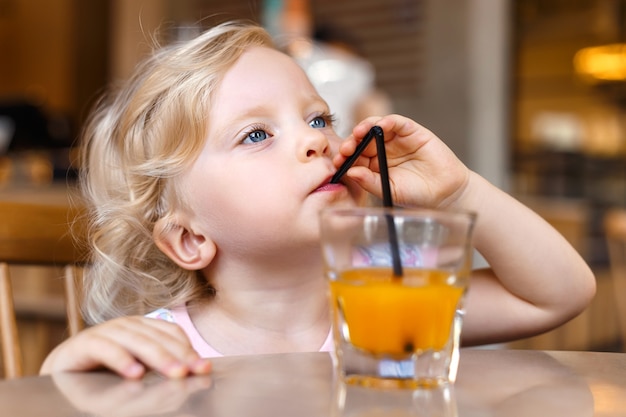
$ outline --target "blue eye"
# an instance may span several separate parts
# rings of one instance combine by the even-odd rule
[[[323,128],[327,126],[327,122],[325,118],[321,116],[317,116],[319,117],[315,117],[309,124],[311,127],[316,128]]]
[[[269,136],[266,131],[260,130],[256,130],[247,134],[245,139],[244,139],[242,143],[247,144],[260,142],[268,138]]]

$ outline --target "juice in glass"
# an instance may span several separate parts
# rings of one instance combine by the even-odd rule
[[[354,348],[375,356],[399,359],[409,357],[415,352],[443,350],[448,342],[457,310],[465,290],[464,279],[459,279],[447,272],[439,270],[417,269],[406,268],[402,277],[395,277],[389,268],[359,268],[342,272],[335,280],[329,282],[336,323],[340,323],[341,338]]]

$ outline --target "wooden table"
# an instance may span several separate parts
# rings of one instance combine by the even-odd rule
[[[126,381],[108,372],[64,374],[42,377],[32,377],[0,382],[0,414],[4,416],[143,416],[200,416],[225,417],[334,416],[367,417],[377,416],[464,417],[493,416],[535,417],[542,416],[559,417],[626,416],[626,354],[616,353],[463,349],[458,380],[450,389],[406,391],[381,391],[356,387],[346,387],[335,380],[330,355],[325,353],[290,354],[230,357],[214,359],[214,374],[204,377],[192,377],[181,380],[166,380],[152,373],[140,381]]]

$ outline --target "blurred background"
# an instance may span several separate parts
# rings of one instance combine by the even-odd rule
[[[42,194],[59,184],[71,186],[76,169],[72,162],[81,126],[92,103],[107,85],[127,77],[136,63],[149,51],[155,40],[165,43],[186,39],[217,23],[242,17],[262,23],[303,66],[337,112],[344,129],[361,116],[390,110],[413,118],[438,134],[469,167],[531,206],[564,233],[594,269],[598,282],[598,297],[584,314],[556,331],[510,345],[523,348],[623,351],[624,345],[618,308],[626,303],[626,295],[614,288],[604,223],[606,212],[626,206],[626,1],[620,0],[125,0],[0,0],[0,199],[28,189]],[[325,53],[317,57],[299,41],[307,37]]]

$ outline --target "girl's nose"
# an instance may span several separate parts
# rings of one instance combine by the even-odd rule
[[[307,126],[307,127],[302,134],[298,152],[298,156],[302,162],[306,162],[321,156],[330,156],[330,143],[325,133],[321,129],[317,129]]]

